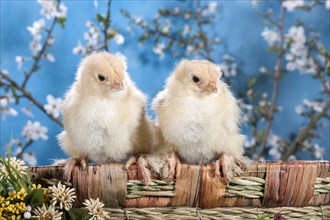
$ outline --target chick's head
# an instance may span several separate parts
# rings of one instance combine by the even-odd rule
[[[220,78],[222,74],[218,66],[206,60],[182,60],[178,65],[174,71],[174,76],[173,80],[180,85],[177,85],[185,90],[193,93],[206,95],[213,94],[217,94],[220,86]]]
[[[77,80],[80,81],[82,89],[89,93],[93,94],[97,94],[104,95],[111,93],[117,93],[125,89],[126,79],[126,64],[124,60],[121,56],[117,55],[110,54],[106,52],[101,52],[97,53],[94,53],[86,57],[81,63],[78,71]]]

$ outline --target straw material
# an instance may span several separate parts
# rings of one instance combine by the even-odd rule
[[[206,220],[211,219],[224,219],[228,220],[247,219],[256,219],[273,220],[275,215],[283,217],[281,219],[319,220],[324,219],[330,219],[330,206],[322,206],[318,207],[306,207],[300,208],[290,207],[268,208],[224,208],[202,209],[190,207],[168,208],[136,208],[114,209],[107,208],[106,210],[110,213],[110,218],[115,219],[128,219],[132,220],[137,219],[165,219],[169,220],[186,219]]]
[[[203,166],[182,164],[179,177],[177,174],[174,182],[169,183],[159,180],[155,180],[148,186],[143,185],[139,179],[139,171],[136,166],[131,166],[128,172],[122,164],[112,164],[90,165],[85,171],[80,167],[76,167],[71,178],[72,186],[76,189],[77,197],[75,206],[79,207],[86,198],[98,198],[105,203],[106,207],[118,208],[123,207],[132,207],[136,208],[151,207],[198,207],[202,208],[231,207],[302,207],[326,205],[330,205],[330,161],[295,161],[293,162],[254,162],[251,169],[238,178],[234,178],[228,185],[221,183],[221,179],[214,175],[214,164],[202,165]],[[31,167],[31,172],[35,178],[62,179],[64,167],[54,166],[52,167]]]

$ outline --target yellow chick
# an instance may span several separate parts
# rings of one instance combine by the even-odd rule
[[[220,80],[222,74],[218,67],[214,64],[206,60],[183,60],[177,66],[172,74],[167,80],[165,89],[156,96],[153,102],[153,107],[157,116],[157,121],[164,143],[160,146],[164,148],[158,150],[165,151],[174,150],[182,162],[190,164],[207,164],[216,161],[216,174],[220,176],[220,168],[224,175],[224,179],[227,183],[227,179],[239,174],[248,166],[248,160],[242,157],[243,151],[243,144],[245,137],[240,134],[239,122],[240,118],[240,110],[236,100],[224,82]]]
[[[71,172],[78,163],[86,167],[86,161],[92,161],[97,163],[114,162],[124,162],[134,154],[147,153],[152,145],[153,137],[153,125],[145,113],[146,97],[135,85],[131,80],[126,70],[126,64],[123,58],[119,55],[115,55],[104,52],[92,54],[83,59],[79,66],[75,81],[67,93],[62,107],[63,113],[63,117],[64,131],[58,135],[59,144],[64,151],[72,157],[66,165],[66,175],[69,180]]]

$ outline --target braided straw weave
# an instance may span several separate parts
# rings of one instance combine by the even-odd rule
[[[224,219],[228,220],[247,219],[256,219],[273,220],[275,215],[283,217],[281,219],[319,220],[324,219],[330,219],[330,206],[321,206],[319,207],[305,207],[301,208],[291,207],[267,208],[239,208],[235,207],[231,208],[224,208],[202,209],[189,207],[171,208],[136,208],[114,209],[107,208],[106,210],[110,213],[110,218],[117,219],[128,219],[132,220],[137,219],[165,219],[169,220],[186,219],[206,220],[210,219]]]
[[[314,206],[320,216],[321,210],[316,207],[330,204],[330,161],[295,161],[293,162],[254,162],[250,170],[241,177],[235,178],[226,186],[215,174],[213,164],[203,165],[193,165],[181,164],[180,175],[176,176],[174,182],[169,183],[165,181],[155,180],[148,186],[143,185],[139,179],[139,171],[136,166],[131,166],[129,171],[125,170],[122,164],[105,164],[88,166],[86,170],[76,167],[71,177],[71,183],[77,193],[76,206],[80,206],[86,198],[98,198],[105,203],[106,207],[117,208],[124,207],[128,208],[161,207],[197,207],[205,209],[224,207],[237,207],[231,211],[239,210],[239,207],[260,207],[265,208],[272,207],[303,207]],[[36,178],[63,179],[63,167],[59,166],[51,167],[31,167],[31,172]],[[132,209],[125,209],[127,213],[131,211],[135,216],[139,211]],[[183,209],[173,209],[180,213]],[[207,216],[206,212],[200,212]],[[146,211],[150,209],[140,209]]]

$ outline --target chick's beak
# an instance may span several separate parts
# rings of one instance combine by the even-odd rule
[[[212,83],[208,85],[208,91],[213,93],[217,93],[218,91],[217,87],[215,83]]]
[[[123,90],[124,89],[124,85],[122,81],[116,80],[113,85],[112,88],[112,89]]]

